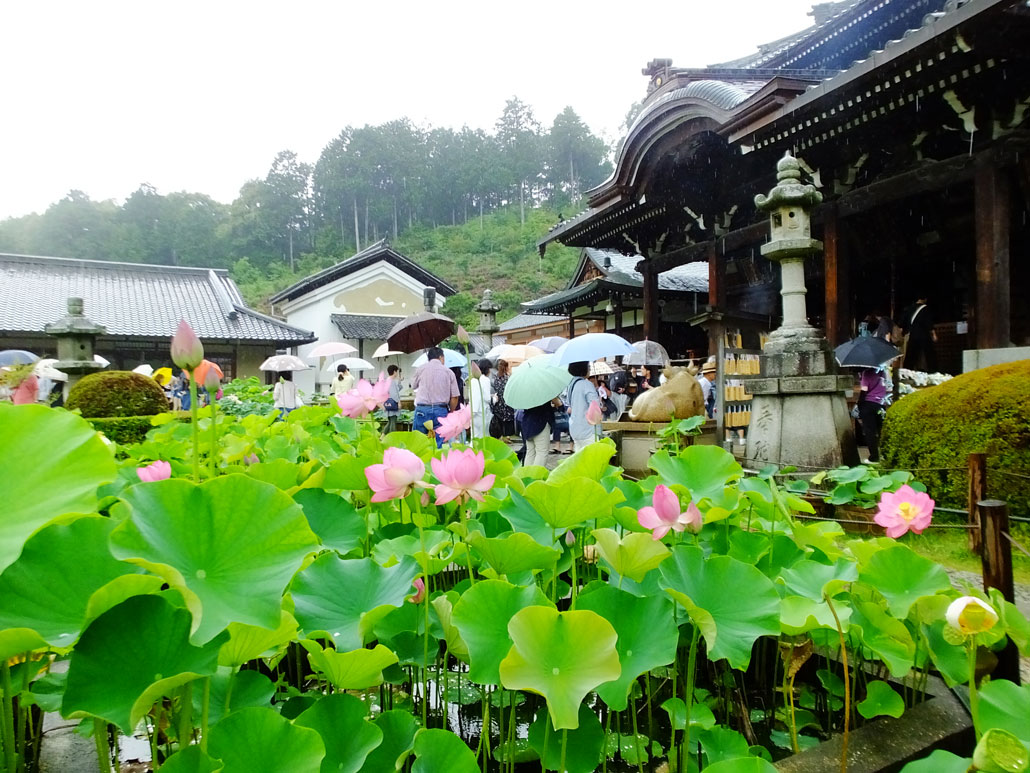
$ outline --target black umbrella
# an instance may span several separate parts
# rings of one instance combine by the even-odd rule
[[[876,368],[900,356],[901,352],[897,348],[880,338],[876,337],[858,337],[835,348],[834,353],[838,362],[842,367],[861,368]]]
[[[455,332],[456,328],[454,321],[445,316],[429,312],[423,311],[406,318],[397,323],[388,333],[386,341],[390,349],[411,353],[437,345]]]

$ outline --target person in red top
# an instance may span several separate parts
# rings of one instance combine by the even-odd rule
[[[439,419],[458,406],[459,391],[456,378],[453,372],[444,365],[444,353],[440,347],[432,347],[427,350],[427,362],[416,370],[413,383],[415,402],[415,410],[413,420],[414,431],[424,431],[426,423],[431,422],[438,448],[443,443],[435,431],[439,426]]]

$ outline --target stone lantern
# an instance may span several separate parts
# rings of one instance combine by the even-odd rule
[[[423,287],[423,302],[425,311],[430,312],[435,312],[436,308],[436,289],[433,287]]]
[[[67,300],[67,315],[43,328],[46,333],[56,338],[58,360],[53,366],[68,375],[68,380],[65,384],[64,391],[65,399],[73,385],[85,375],[102,369],[104,367],[93,359],[96,337],[106,333],[106,328],[85,317],[83,299],[72,297]]]
[[[811,238],[810,211],[823,197],[813,186],[802,183],[799,162],[788,153],[777,164],[777,185],[767,194],[754,197],[758,210],[770,213],[770,241],[761,247],[761,255],[780,264],[783,324],[769,335],[761,360],[761,377],[747,381],[753,398],[747,457],[757,463],[793,464],[821,468],[858,464],[858,455],[844,392],[853,387],[852,377],[839,375],[832,350],[822,333],[808,323],[803,261],[822,250],[822,243]]]
[[[483,297],[481,301],[474,309],[480,314],[480,319],[478,331],[487,337],[488,344],[492,349],[493,343],[493,335],[499,331],[499,326],[497,325],[496,318],[497,313],[500,309],[499,305],[492,301],[492,291],[486,288],[483,293]]]

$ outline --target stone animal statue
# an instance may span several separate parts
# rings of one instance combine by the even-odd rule
[[[695,378],[698,370],[695,366],[669,368],[665,370],[667,380],[665,384],[642,393],[637,396],[629,412],[629,420],[641,422],[666,422],[671,418],[682,419],[704,413],[704,404],[702,388]]]

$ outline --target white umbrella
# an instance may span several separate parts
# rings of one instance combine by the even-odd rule
[[[301,371],[306,370],[310,367],[299,358],[293,355],[284,354],[282,355],[275,355],[268,358],[259,366],[259,370],[266,371],[282,372],[287,371]]]
[[[554,364],[559,365],[566,365],[576,362],[590,362],[610,356],[629,355],[636,351],[630,343],[620,336],[609,333],[587,333],[571,340],[560,346],[554,354]]]
[[[148,377],[152,377],[154,370],[153,366],[145,363],[134,368],[132,372],[141,374]]]
[[[40,359],[36,364],[33,370],[33,374],[40,378],[47,378],[56,381],[68,381],[68,375],[55,367],[56,359]]]
[[[343,342],[327,342],[319,345],[305,355],[308,360],[339,355],[348,355],[358,351],[355,347]]]
[[[463,355],[453,350],[444,348],[444,365],[449,368],[456,367],[463,367],[467,365],[467,358]],[[425,352],[412,362],[412,367],[417,368],[426,364],[428,360]]]
[[[97,354],[93,355],[93,360],[100,365],[105,368],[110,365],[110,361],[103,357]]]
[[[374,370],[376,366],[366,360],[356,357],[343,357],[333,362],[326,368],[325,373],[333,374],[337,374],[337,367],[342,364],[347,366],[350,371]]]
[[[403,354],[405,353],[398,350],[389,349],[389,343],[384,343],[378,347],[372,355],[372,357],[378,359]]]

